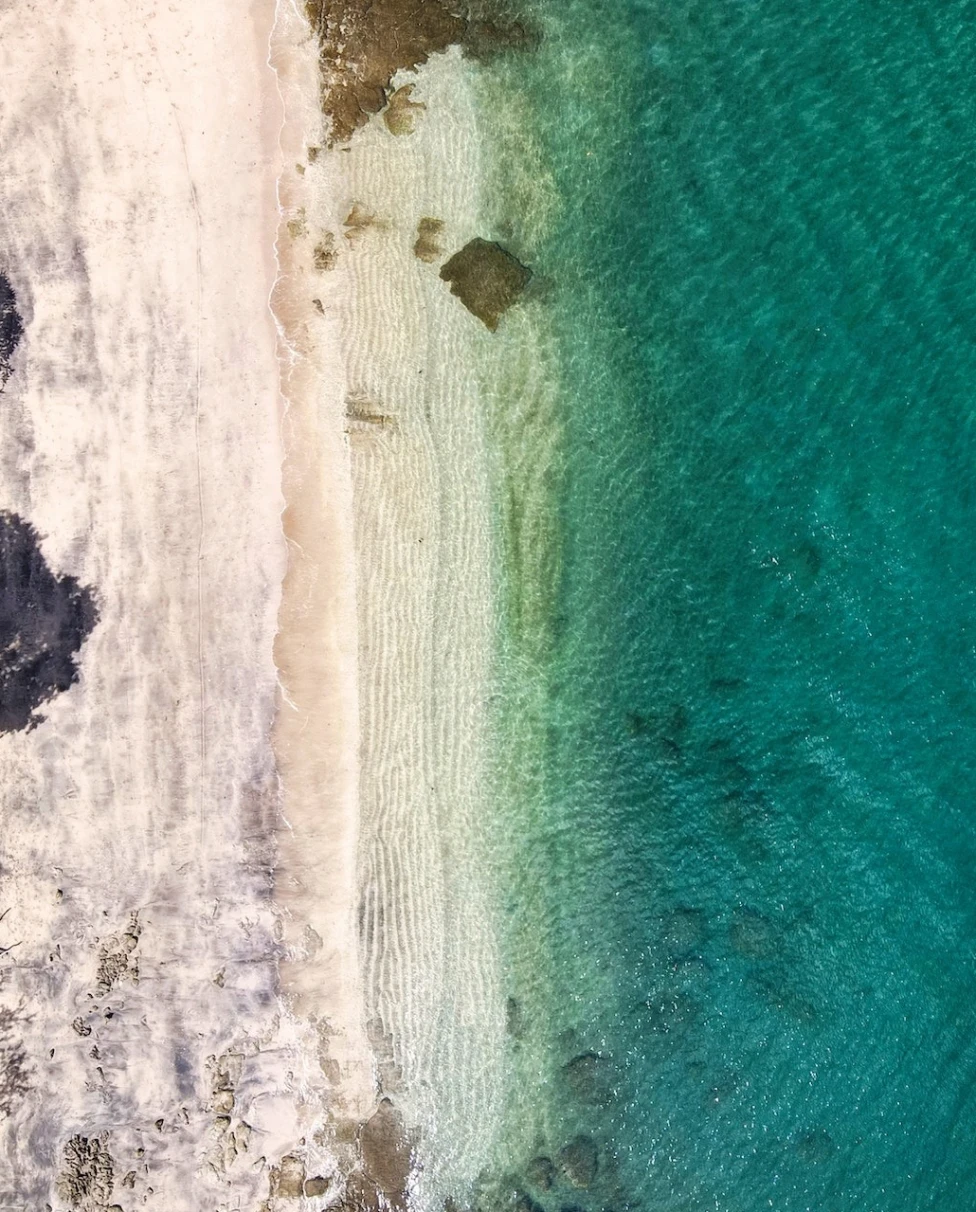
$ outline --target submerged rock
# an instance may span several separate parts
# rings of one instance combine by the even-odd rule
[[[610,1058],[594,1052],[585,1052],[575,1057],[563,1067],[563,1075],[571,1091],[580,1102],[590,1105],[602,1106],[612,1102],[614,1082],[616,1071]]]
[[[670,956],[684,956],[702,946],[706,936],[705,917],[701,910],[680,906],[662,916],[661,940]]]
[[[70,576],[56,576],[46,563],[35,528],[15,514],[0,511],[0,733],[35,727],[44,718],[36,713],[39,707],[78,681],[76,655],[98,620],[98,613],[92,591]]]
[[[414,255],[419,259],[427,263],[432,263],[441,255],[443,251],[437,239],[445,226],[444,221],[438,218],[430,217],[422,217],[418,223],[416,240],[413,246]]]
[[[595,1180],[598,1172],[599,1156],[597,1145],[591,1137],[584,1135],[575,1136],[561,1151],[559,1156],[560,1168],[572,1186],[583,1189],[590,1187]]]
[[[524,1036],[525,1026],[523,1009],[519,1000],[509,995],[506,1001],[506,1031],[515,1040],[519,1040]]]
[[[368,1177],[394,1207],[405,1206],[406,1191],[412,1165],[413,1153],[401,1115],[390,1099],[383,1099],[373,1116],[363,1125],[360,1140],[364,1169]]]
[[[835,1152],[836,1147],[829,1133],[822,1129],[818,1128],[803,1133],[796,1139],[795,1146],[798,1154],[806,1163],[815,1165],[821,1164],[829,1160]]]
[[[390,133],[396,136],[403,136],[413,133],[417,117],[427,106],[422,102],[416,102],[411,99],[416,87],[412,84],[407,84],[395,90],[389,97],[386,109],[383,112],[384,121]]]
[[[548,1156],[541,1155],[531,1159],[526,1167],[525,1176],[530,1184],[542,1190],[549,1190],[553,1186],[556,1176],[556,1168],[553,1162]]]
[[[514,1206],[514,1212],[544,1212],[541,1206],[525,1192],[518,1192]]]
[[[533,275],[531,271],[497,243],[475,238],[450,258],[441,269],[439,277],[450,283],[452,293],[492,331],[496,330],[501,316],[521,295]]]
[[[649,997],[646,1002],[649,1029],[655,1034],[665,1036],[671,1035],[682,1036],[691,1028],[699,1016],[701,1008],[697,1000],[685,991],[680,989],[659,991]]]

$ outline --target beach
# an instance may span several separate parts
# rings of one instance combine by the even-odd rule
[[[3,975],[8,1076],[3,1199],[97,1209],[151,1196],[176,1209],[259,1200],[274,1209],[295,1198],[425,1207],[468,1189],[490,1161],[504,1098],[506,1014],[494,889],[488,875],[488,711],[497,623],[488,396],[498,319],[530,274],[489,241],[473,64],[448,40],[392,69],[386,110],[342,133],[323,107],[322,45],[302,8],[254,4],[247,20],[186,10],[51,15],[40,40],[58,48],[55,67],[40,67],[38,34],[15,6],[3,18],[8,133],[3,240],[5,495],[8,541],[37,545],[36,565],[77,612],[81,628],[64,655],[67,694],[38,689],[35,708],[12,713],[4,742],[6,926],[16,934]],[[478,319],[468,274],[464,306],[438,269],[469,246],[501,263],[505,296]],[[11,156],[43,161],[44,171],[26,175]]]
[[[77,653],[77,680],[2,739],[4,964],[2,974],[5,1104],[1,1129],[0,1206],[130,1207],[152,1198],[171,1208],[230,1207],[268,1195],[268,1167],[254,1167],[250,1150],[257,1141],[272,1165],[296,1139],[298,1112],[288,1073],[296,1055],[278,1028],[276,913],[271,894],[278,788],[270,739],[278,681],[272,653],[285,555],[280,523],[279,367],[268,300],[274,279],[274,159],[280,112],[267,62],[269,6],[254,5],[246,21],[228,7],[85,4],[42,13],[16,3],[0,13],[3,74],[0,258],[23,325],[2,394],[3,509],[33,525],[52,577],[74,578],[98,615]]]
[[[454,298],[436,271],[449,254],[483,232],[479,143],[468,65],[455,48],[392,81],[409,99],[407,118],[389,123],[380,114],[338,147],[323,146],[321,117],[311,113],[291,144],[282,184],[285,253],[295,269],[279,283],[283,310],[294,305],[297,357],[315,362],[319,441],[294,432],[293,459],[335,457],[317,473],[331,484],[321,512],[343,526],[352,594],[334,608],[335,630],[356,640],[346,718],[356,718],[350,798],[334,805],[351,842],[338,868],[328,851],[310,850],[303,806],[293,807],[291,767],[283,763],[284,814],[296,833],[283,839],[280,870],[287,887],[290,852],[318,877],[304,879],[310,924],[355,970],[348,1039],[359,1033],[360,1056],[372,1059],[377,1083],[372,1097],[390,1097],[419,1139],[414,1195],[423,1207],[437,1190],[464,1189],[487,1161],[501,1090],[504,1014],[490,896],[479,864],[486,792],[485,721],[493,632],[489,475],[482,373],[491,333]],[[283,667],[284,706],[278,736],[295,731],[299,763],[335,734],[335,713],[320,716],[326,730],[312,743],[302,711],[289,715],[290,680]],[[335,1012],[318,959],[304,967],[309,999],[331,1023]],[[316,828],[331,817],[330,797],[318,783],[305,803]],[[296,536],[299,564],[315,558],[307,540]],[[320,626],[329,613],[305,597],[305,608]],[[331,550],[323,594],[337,594]],[[336,498],[336,468],[347,504]],[[335,905],[332,921],[314,916]]]

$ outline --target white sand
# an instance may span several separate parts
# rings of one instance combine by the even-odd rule
[[[3,828],[0,839],[0,945],[19,944],[0,960],[0,1007],[14,1016],[0,1062],[8,1066],[22,1044],[28,1086],[0,1125],[0,1208],[69,1207],[65,1146],[77,1133],[113,1159],[91,1181],[74,1178],[78,1207],[254,1209],[269,1192],[269,1167],[301,1138],[296,1050],[277,1029],[275,913],[268,896],[277,800],[270,737],[276,682],[272,653],[282,571],[278,371],[272,314],[275,145],[281,110],[266,59],[272,14],[269,3],[66,0],[54,6],[15,1],[0,8],[0,263],[17,292],[27,329],[0,404],[0,507],[18,511],[42,531],[47,560],[97,591],[102,619],[83,650],[81,681],[50,704],[37,730],[0,737]],[[98,985],[101,962],[126,963],[110,991]],[[138,945],[123,935],[138,922]]]

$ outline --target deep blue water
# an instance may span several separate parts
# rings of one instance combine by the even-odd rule
[[[564,203],[546,238],[529,252],[547,279],[560,353],[564,467],[552,482],[555,544],[545,638],[530,637],[511,681],[531,708],[538,762],[525,775],[519,867],[509,896],[526,1023],[513,1047],[549,1109],[524,1137],[524,1152],[554,1156],[574,1132],[592,1136],[600,1151],[599,1176],[589,1187],[522,1185],[545,1209],[786,1209],[971,1212],[976,1203],[976,3],[906,0],[641,0],[537,0],[546,38],[536,56],[507,69],[532,103],[543,160]]]

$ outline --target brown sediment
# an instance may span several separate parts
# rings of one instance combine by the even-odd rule
[[[439,277],[450,283],[452,293],[492,331],[496,330],[501,316],[521,295],[532,276],[531,271],[497,243],[475,238],[450,258],[441,269]]]
[[[414,255],[419,259],[427,263],[432,263],[442,254],[443,250],[438,242],[437,237],[444,228],[444,221],[440,219],[431,217],[423,217],[418,221],[417,238],[413,246]]]
[[[374,115],[387,106],[392,79],[398,71],[413,69],[426,62],[430,56],[458,44],[472,57],[482,58],[535,45],[539,39],[530,28],[495,11],[496,6],[459,0],[323,0],[306,0],[305,12],[319,42],[322,112],[330,119],[330,144],[344,143]]]
[[[377,219],[375,215],[368,211],[360,203],[354,202],[347,216],[343,222],[346,238],[351,241],[370,228],[375,227],[383,227],[387,225]]]
[[[408,135],[413,132],[419,112],[426,109],[426,104],[410,100],[416,86],[408,84],[395,90],[389,97],[387,105],[383,112],[384,121],[389,131],[396,136]]]
[[[337,261],[338,254],[335,245],[335,238],[332,232],[325,232],[313,250],[313,260],[314,268],[320,272],[325,272],[334,268]]]

